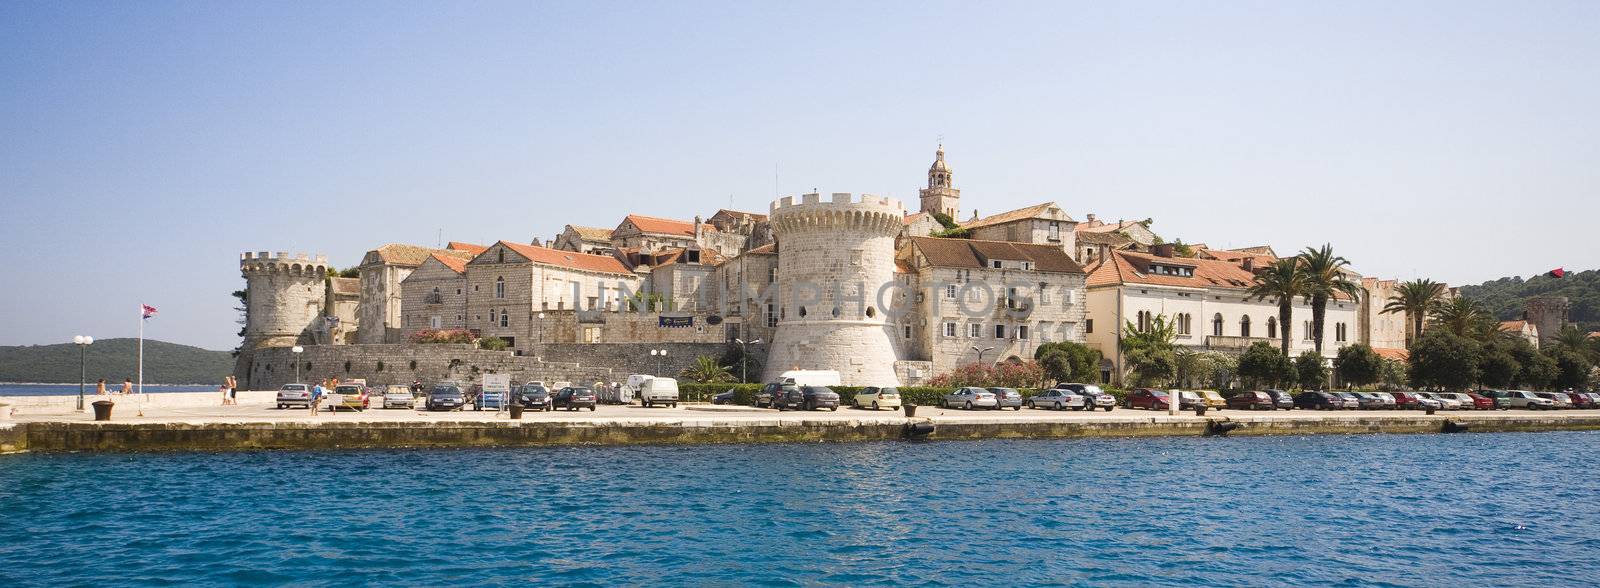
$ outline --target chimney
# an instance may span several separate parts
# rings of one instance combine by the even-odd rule
[[[1247,257],[1243,258],[1241,263],[1242,267],[1245,271],[1253,273],[1254,269],[1254,257]]]
[[[693,228],[694,238],[697,243],[702,241],[702,216],[696,215],[693,221]]]
[[[1092,227],[1096,221],[1096,215],[1093,213],[1088,213],[1086,216],[1086,224]]]
[[[1175,249],[1173,244],[1167,243],[1153,245],[1153,254],[1158,257],[1170,258],[1174,257]]]
[[[977,209],[974,209],[972,218],[969,222],[978,220],[980,217]]]

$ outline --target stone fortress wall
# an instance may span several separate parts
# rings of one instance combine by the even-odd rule
[[[778,262],[778,286],[782,312],[771,344],[764,378],[771,379],[788,369],[838,369],[843,385],[898,385],[893,326],[878,306],[877,295],[881,287],[894,281],[895,240],[903,225],[904,207],[898,200],[863,194],[858,199],[849,193],[834,193],[827,202],[816,193],[784,198],[772,203],[769,217],[776,239],[782,244]]]
[[[240,255],[240,270],[247,283],[247,333],[243,349],[250,350],[262,347],[293,346],[321,318],[326,302],[327,258],[323,255],[310,256],[302,252],[291,257],[287,252],[270,253],[264,251],[257,253],[245,252]]]

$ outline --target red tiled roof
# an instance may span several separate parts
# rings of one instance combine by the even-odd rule
[[[578,235],[580,239],[594,241],[610,241],[613,229],[607,228],[572,225],[567,225]]]
[[[464,274],[466,265],[469,259],[462,258],[457,256],[445,255],[439,253],[435,253],[430,256],[458,274]]]
[[[1381,357],[1388,359],[1399,361],[1406,361],[1409,356],[1408,350],[1399,348],[1373,348],[1374,352]]]
[[[693,237],[695,233],[693,222],[631,214],[626,217],[626,221],[631,222],[640,232],[647,233],[678,235]]]
[[[487,247],[480,245],[469,243],[452,241],[448,243],[446,248],[450,250],[466,252],[475,255],[479,254],[487,250]]]
[[[497,243],[536,263],[579,270],[627,275],[633,274],[619,261],[613,257],[565,251],[504,241]]]
[[[1203,288],[1220,287],[1241,289],[1248,288],[1254,281],[1254,275],[1235,263],[1215,260],[1188,258],[1167,258],[1145,253],[1126,251],[1114,251],[1091,268],[1087,283],[1088,287],[1123,284],[1140,284]],[[1193,276],[1179,276],[1148,273],[1148,267],[1153,263],[1194,268]]]
[[[654,259],[652,264],[650,259],[640,260],[653,266],[658,267],[674,264],[679,262],[688,249],[680,247],[659,251],[646,257]],[[715,266],[723,263],[727,260],[717,250],[701,249],[700,265]]]
[[[760,247],[752,248],[744,253],[757,254],[777,254],[777,247],[776,243],[769,243]]]
[[[1253,252],[1249,252],[1237,250],[1206,249],[1196,251],[1197,257],[1213,259],[1235,263],[1239,263],[1248,258],[1258,267],[1274,263],[1278,258],[1272,255]]]

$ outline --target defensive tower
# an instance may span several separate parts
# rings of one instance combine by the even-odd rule
[[[244,252],[240,258],[240,270],[247,283],[247,310],[244,340],[240,350],[249,351],[264,347],[288,347],[300,342],[322,315],[326,300],[327,261],[325,256],[319,254],[313,257],[301,252],[292,257],[285,251],[273,254],[264,251],[258,253]]]
[[[1551,342],[1568,323],[1570,301],[1567,297],[1555,296],[1541,296],[1527,299],[1525,306],[1524,318],[1538,329],[1539,342],[1541,347]]]
[[[834,193],[828,202],[815,193],[802,195],[799,201],[787,196],[771,204],[770,223],[779,248],[777,281],[780,316],[770,347],[765,378],[770,379],[790,369],[839,370],[843,386],[898,386],[894,365],[897,358],[890,332],[893,327],[878,300],[880,290],[894,282],[895,238],[904,223],[905,209],[898,200],[863,194],[858,200],[849,193]],[[895,292],[891,289],[884,293],[884,301],[890,300]]]

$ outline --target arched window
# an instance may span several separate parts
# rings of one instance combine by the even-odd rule
[[[1221,314],[1219,313],[1214,315],[1212,327],[1213,336],[1223,336],[1223,328],[1224,322]]]
[[[1246,315],[1241,318],[1240,325],[1240,337],[1250,337],[1250,318]]]
[[[1267,323],[1267,338],[1277,338],[1277,323],[1275,317],[1269,317]]]
[[[1141,311],[1137,312],[1137,320],[1136,329],[1140,332],[1145,332],[1149,330],[1151,326],[1152,318],[1150,311]]]
[[[505,283],[503,277],[497,277],[495,285],[495,298],[505,298]]]

